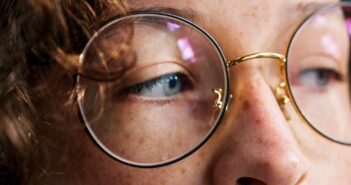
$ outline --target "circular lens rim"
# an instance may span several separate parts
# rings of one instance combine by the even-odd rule
[[[302,112],[298,105],[297,106],[296,100],[292,92],[290,84],[289,79],[288,67],[291,49],[291,48],[294,44],[295,40],[306,25],[311,21],[317,16],[324,13],[327,13],[332,10],[336,8],[340,8],[349,7],[351,8],[351,2],[338,2],[340,3],[335,3],[327,5],[313,12],[304,19],[297,27],[293,33],[287,47],[286,53],[285,76],[285,80],[288,85],[287,87],[288,89],[288,95],[290,99],[293,103],[292,104],[295,110],[299,115],[305,123],[306,123],[315,131],[320,135],[329,140],[336,143],[343,145],[351,146],[351,141],[349,142],[341,141],[332,137],[318,129],[314,124],[310,122]]]
[[[176,15],[169,13],[153,11],[148,11],[144,12],[136,12],[129,14],[125,16],[119,17],[112,19],[106,24],[99,28],[95,34],[93,35],[85,46],[81,54],[79,59],[79,63],[82,64],[85,59],[85,55],[88,49],[94,40],[100,32],[119,21],[127,19],[132,19],[136,17],[150,16],[161,17],[167,19],[171,19],[175,20],[192,27],[201,33],[211,43],[218,54],[221,61],[222,66],[224,74],[224,88],[223,105],[211,129],[203,139],[196,145],[190,150],[183,154],[173,158],[157,163],[144,163],[134,162],[123,158],[115,154],[104,145],[98,138],[90,126],[88,121],[84,113],[83,98],[82,91],[79,87],[79,84],[81,76],[79,75],[76,76],[77,101],[79,112],[79,116],[89,137],[95,144],[98,148],[114,160],[119,162],[133,167],[144,168],[156,168],[161,167],[172,164],[181,160],[189,156],[203,146],[215,132],[222,121],[229,104],[231,96],[230,92],[229,73],[229,69],[227,65],[227,61],[221,49],[218,44],[210,34],[196,24],[186,19]]]

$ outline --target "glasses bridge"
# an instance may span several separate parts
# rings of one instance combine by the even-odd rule
[[[268,52],[263,52],[265,53],[255,53],[247,55],[242,57],[236,58],[227,62],[228,67],[231,67],[249,60],[261,58],[267,58],[276,59],[280,61],[284,66],[286,62],[286,58],[285,56],[281,54]]]

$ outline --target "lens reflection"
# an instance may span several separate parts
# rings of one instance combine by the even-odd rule
[[[222,101],[226,101],[227,83],[225,63],[220,52],[212,40],[200,30],[186,22],[173,17],[162,15],[144,15],[132,15],[123,19],[117,20],[102,28],[85,48],[81,62],[87,65],[97,65],[106,70],[106,76],[114,76],[109,69],[110,64],[124,73],[112,80],[98,82],[86,79],[80,78],[78,83],[82,92],[79,101],[82,116],[92,136],[103,149],[118,160],[138,165],[154,165],[174,160],[186,154],[202,143],[214,129],[224,109],[215,106],[218,96],[213,89],[222,89],[224,94]],[[124,33],[131,33],[130,42],[121,53],[120,44]]]
[[[351,111],[350,88],[350,27],[350,8],[342,7],[338,7],[340,6],[324,10],[313,16],[303,24],[293,39],[289,50],[287,71],[291,92],[299,110],[305,118],[315,129],[333,140],[347,144],[351,144]]]

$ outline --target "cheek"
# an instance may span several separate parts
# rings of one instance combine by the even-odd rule
[[[318,153],[314,152],[313,154],[309,153],[307,154],[310,159],[311,174],[310,175],[311,178],[316,178],[313,180],[319,180],[324,182],[312,183],[313,184],[319,184],[323,183],[328,184],[349,184],[351,179],[350,177],[351,163],[351,152],[350,148],[326,141],[330,143],[326,143],[322,141],[315,149],[319,151]],[[327,178],[317,178],[319,177],[329,177]]]
[[[84,184],[88,185],[103,184],[154,184],[154,183],[167,185],[176,184],[204,184],[204,182],[196,182],[204,179],[198,176],[204,175],[205,163],[203,162],[205,157],[206,157],[205,152],[200,150],[191,156],[179,162],[166,167],[149,169],[141,169],[127,166],[113,160],[106,155],[95,146],[83,132],[77,132],[73,137],[75,141],[66,155],[67,158],[65,163],[61,163],[60,172],[64,172],[59,177],[59,179],[53,179],[56,183],[61,184],[73,185],[78,184]]]
[[[182,99],[162,105],[151,103],[135,101],[120,102],[110,111],[104,113],[101,117],[90,122],[90,127],[94,132],[95,136],[112,152],[122,158],[136,162],[147,163],[152,163],[170,160],[185,154],[190,151],[201,142],[213,126],[213,120],[217,113],[212,104],[202,101],[188,101]]]
[[[300,92],[294,94],[297,101],[297,104],[302,113],[308,121],[318,129],[328,136],[338,140],[347,142],[351,141],[351,137],[349,133],[351,127],[350,123],[351,117],[351,108],[348,88],[344,85],[335,85],[331,88],[324,92],[313,92],[301,90],[297,90],[294,92]]]

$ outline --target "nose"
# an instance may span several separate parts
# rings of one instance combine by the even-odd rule
[[[226,114],[226,117],[215,138],[216,142],[220,143],[216,151],[218,151],[212,161],[212,169],[211,173],[214,184],[258,185],[294,185],[301,184],[307,173],[308,164],[306,159],[294,137],[284,116],[271,89],[261,74],[248,64],[242,64],[242,66],[235,68],[232,83],[234,98]]]

